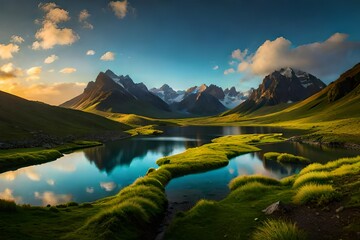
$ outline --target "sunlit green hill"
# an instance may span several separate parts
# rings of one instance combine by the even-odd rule
[[[127,125],[116,122],[97,115],[76,110],[68,109],[60,107],[52,106],[39,102],[29,101],[25,99],[0,91],[0,142],[11,140],[26,140],[44,136],[57,137],[65,137],[70,136],[74,137],[87,136],[100,136],[103,134],[123,134],[123,130],[130,129]]]

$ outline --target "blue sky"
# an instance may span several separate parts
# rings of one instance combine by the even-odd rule
[[[29,0],[0,0],[1,7],[0,22],[0,46],[9,46],[11,37],[15,35],[20,37],[25,41],[11,43],[18,46],[18,50],[11,53],[12,57],[0,55],[0,89],[31,99],[57,104],[80,93],[88,81],[94,80],[99,72],[111,69],[118,74],[129,74],[135,82],[143,82],[149,87],[160,87],[164,82],[177,89],[183,89],[204,83],[218,85],[224,88],[234,86],[244,91],[257,86],[264,76],[280,66],[288,65],[308,71],[328,83],[333,80],[342,72],[360,61],[360,31],[358,30],[360,2],[356,0],[335,1],[305,0],[301,1],[267,0],[239,1],[231,0],[143,0],[111,1],[67,0],[46,2]],[[55,44],[46,45],[49,40],[35,35],[45,27],[47,13],[55,9],[60,9],[60,18],[51,20],[57,29],[71,29],[73,39],[62,45],[60,39],[55,39]],[[99,60],[105,52],[112,52],[115,58],[110,61]],[[79,22],[79,13],[85,9],[89,15]],[[44,63],[45,58],[55,54],[55,61],[51,63]],[[61,34],[54,36],[47,32],[46,38],[61,38]],[[116,2],[124,8],[116,8],[109,2]],[[94,50],[96,55],[86,55],[87,50]],[[45,44],[36,48],[32,43],[37,42]],[[56,3],[51,6],[46,3]]]

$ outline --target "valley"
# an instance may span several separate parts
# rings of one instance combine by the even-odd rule
[[[0,240],[229,240],[360,240],[360,60],[360,0],[295,1],[283,0],[184,0],[178,1],[154,0],[58,1],[1,0],[0,23]]]
[[[82,94],[58,107],[30,101],[2,93],[0,126],[7,135],[2,135],[0,155],[1,162],[0,195],[9,200],[0,200],[1,230],[8,239],[39,239],[44,237],[58,239],[159,239],[249,238],[259,230],[262,222],[276,220],[286,224],[296,222],[295,235],[300,237],[305,233],[312,238],[319,238],[317,230],[323,232],[327,238],[335,236],[350,240],[357,236],[359,217],[358,185],[360,132],[359,128],[360,64],[341,74],[337,80],[326,86],[315,77],[291,68],[283,68],[265,77],[262,84],[245,98],[233,88],[224,91],[214,85],[195,87],[183,92],[176,92],[167,86],[149,91],[144,84],[134,83],[129,76],[118,76],[109,70],[98,75],[95,82],[90,82]],[[222,92],[220,99],[224,100],[231,92],[239,102],[238,106],[229,110],[213,94]],[[280,200],[286,209],[267,217],[260,211]],[[292,154],[294,160],[283,162],[265,159],[268,152]],[[299,195],[306,190],[298,186],[300,181],[316,189],[304,201]],[[332,230],[322,227],[320,222],[328,221],[341,228]],[[304,208],[307,212],[307,220],[299,217]],[[304,157],[310,162],[295,162]],[[177,102],[169,99],[179,99],[182,94],[184,99]],[[310,218],[314,226],[305,224]],[[35,221],[39,226],[36,230],[32,227]],[[14,106],[22,111],[12,112]],[[27,125],[18,120],[26,118]],[[22,225],[15,224],[22,218]]]

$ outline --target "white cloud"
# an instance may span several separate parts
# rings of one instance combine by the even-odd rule
[[[55,185],[55,181],[52,179],[48,179],[46,182],[51,186]]]
[[[24,42],[25,41],[21,36],[13,35],[11,37],[11,42],[14,43],[20,44]]]
[[[87,10],[85,9],[83,10],[79,13],[79,22],[81,22],[85,21],[91,16]]]
[[[82,23],[83,28],[92,29],[94,28],[93,25],[88,22],[88,18],[91,16],[87,10],[86,9],[82,10],[79,14],[79,15],[78,19],[80,23]]]
[[[229,75],[227,74],[235,73],[235,70],[232,68],[228,68],[230,69],[226,69],[224,72],[224,75]]]
[[[127,8],[128,4],[127,0],[123,0],[125,1],[111,1],[109,4],[109,5],[115,14],[119,19],[123,19],[126,16],[127,12]]]
[[[86,192],[92,194],[90,193],[94,193],[94,188],[92,187],[86,187]]]
[[[26,80],[36,80],[40,79],[40,75],[42,71],[42,67],[40,66],[37,66],[29,68],[26,72],[28,76]]]
[[[113,61],[115,58],[115,53],[109,51],[107,52],[106,53],[102,55],[100,59],[104,61]]]
[[[101,182],[100,184],[101,188],[105,189],[105,191],[110,191],[114,190],[117,186],[115,182]]]
[[[29,168],[29,170],[28,168],[26,172],[25,170],[26,175],[30,180],[35,181],[40,181],[41,179],[41,175],[36,172],[33,168]]]
[[[86,53],[86,55],[95,55],[95,51],[93,50],[88,50]]]
[[[0,58],[3,59],[8,59],[13,58],[13,53],[15,53],[19,52],[20,49],[18,45],[11,43],[10,43],[6,45],[2,44],[0,44]]]
[[[61,73],[65,74],[69,74],[73,73],[77,71],[77,69],[69,67],[68,68],[64,68],[59,71]]]
[[[2,192],[0,192],[0,199],[3,199],[11,201],[15,201],[17,203],[21,202],[21,197],[15,197],[13,194],[13,190],[12,190],[8,188],[7,188]]]
[[[8,80],[13,79],[17,79],[15,78],[19,77],[23,75],[23,71],[19,68],[16,68],[13,63],[9,63],[2,65],[0,68],[0,81]]]
[[[65,203],[71,201],[72,197],[72,195],[68,194],[56,194],[52,192],[48,191],[46,191],[42,193],[42,194],[38,192],[34,192],[34,195],[36,199],[38,199],[42,200],[43,205],[47,205],[48,204],[53,205],[57,205],[61,203]]]
[[[238,62],[233,60],[232,59],[229,63],[229,65],[233,66],[238,64]]]
[[[40,4],[39,7],[46,13],[44,18],[42,22],[42,27],[36,32],[35,37],[38,40],[32,43],[32,49],[36,50],[41,49],[50,49],[57,45],[71,45],[80,38],[72,29],[68,28],[60,28],[57,24],[61,22],[65,22],[70,20],[69,14],[66,10],[59,8],[56,4],[52,3],[47,4]]]
[[[59,8],[54,8],[50,10],[49,10],[45,16],[45,21],[49,21],[55,24],[57,23],[69,21],[70,20],[69,13],[69,12],[63,9]]]
[[[44,63],[48,64],[52,63],[58,59],[58,56],[57,56],[53,54],[51,56],[47,57],[44,61]]]
[[[50,22],[46,22],[40,30],[38,30],[35,36],[38,41],[35,41],[31,47],[35,50],[41,49],[39,48],[46,49],[50,49],[54,47],[56,45],[70,45],[72,44],[79,39],[79,37],[72,29],[66,28],[60,28],[55,24]]]
[[[213,70],[218,70],[219,68],[218,64],[217,66],[216,64],[213,68]]]
[[[238,66],[238,71],[243,72],[247,72],[253,74],[262,76],[282,67],[292,67],[306,71],[316,75],[321,78],[328,76],[337,75],[354,64],[359,61],[355,56],[360,53],[360,42],[352,42],[348,40],[348,35],[340,33],[336,33],[323,42],[316,42],[293,47],[291,42],[282,36],[272,41],[270,40],[265,41],[253,54],[250,54],[245,50],[239,55],[235,52],[235,56],[241,56],[239,65]]]
[[[243,51],[239,50],[241,49],[237,49],[233,51],[232,54],[232,58],[235,59],[239,60],[240,61],[244,61],[244,59],[248,53],[248,49],[246,49]]]
[[[46,12],[47,12],[57,7],[59,7],[54,3],[40,3],[38,6],[39,8]]]

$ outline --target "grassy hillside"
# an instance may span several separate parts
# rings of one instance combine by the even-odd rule
[[[5,142],[11,140],[20,140],[33,139],[42,136],[60,137],[61,138],[70,136],[75,137],[80,137],[85,136],[90,137],[94,137],[106,134],[123,134],[123,131],[129,129],[127,125],[116,122],[94,114],[53,106],[38,102],[29,101],[4,92],[0,92],[0,142]]]

